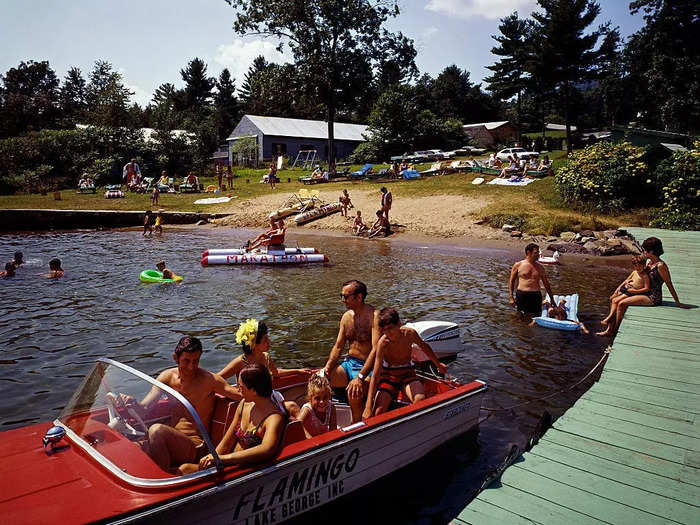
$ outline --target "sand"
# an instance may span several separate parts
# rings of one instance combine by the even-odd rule
[[[394,197],[390,218],[394,235],[413,234],[444,238],[455,237],[472,237],[480,239],[509,239],[508,234],[484,225],[475,224],[479,217],[479,211],[491,202],[490,198],[480,197],[479,198],[451,195],[440,195],[425,197]],[[280,191],[276,191],[268,195],[235,203],[228,208],[222,207],[220,211],[231,215],[213,222],[222,226],[262,228],[267,225],[269,213],[281,206],[292,193]],[[351,236],[352,220],[357,210],[361,210],[364,221],[370,225],[376,218],[375,214],[381,204],[381,194],[378,187],[375,191],[363,190],[354,190],[349,193],[355,208],[348,211],[351,218],[346,219],[339,213],[319,219],[298,228],[306,230],[328,230],[346,233]],[[321,199],[326,202],[336,202],[343,188],[335,184],[332,189],[319,189]],[[290,229],[297,228],[290,218],[287,222]]]

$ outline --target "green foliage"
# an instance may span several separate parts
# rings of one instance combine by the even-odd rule
[[[496,228],[500,228],[507,224],[515,226],[517,230],[524,231],[527,229],[528,223],[528,219],[526,215],[517,214],[497,213],[486,217],[490,225]]]
[[[133,92],[124,86],[122,75],[114,70],[111,63],[101,60],[97,60],[92,71],[89,76],[89,81],[86,87],[85,96],[87,107],[85,115],[88,123],[98,126],[120,127],[129,125],[128,103]]]
[[[369,162],[375,163],[379,162],[384,157],[385,157],[376,141],[371,141],[371,140],[360,144],[357,147],[349,157],[350,162],[360,164],[371,163]]]
[[[648,167],[642,159],[646,150],[627,143],[613,144],[605,141],[585,148],[572,154],[568,164],[560,168],[556,173],[556,186],[564,201],[576,205],[587,205],[596,210],[604,212],[617,212],[630,207],[648,203],[653,194]]]
[[[675,152],[671,158],[664,161],[660,164],[655,172],[657,184],[663,185],[663,203],[661,208],[652,219],[651,225],[664,228],[684,230],[700,230],[700,167],[700,141],[697,141],[695,150],[688,152]]]

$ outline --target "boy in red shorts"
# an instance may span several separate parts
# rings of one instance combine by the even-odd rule
[[[442,374],[446,373],[446,366],[438,361],[437,357],[429,345],[423,341],[415,330],[401,325],[398,312],[393,308],[388,307],[381,310],[378,317],[378,325],[381,336],[377,344],[376,354],[374,358],[374,369],[371,379],[365,410],[363,417],[384,413],[402,390],[412,403],[423,400],[425,396],[422,382],[416,375],[411,361],[412,347],[415,343],[428,356]]]

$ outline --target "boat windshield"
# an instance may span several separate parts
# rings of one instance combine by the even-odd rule
[[[188,401],[176,392],[146,375],[120,363],[107,359],[100,359],[75,392],[55,423],[67,429],[68,437],[106,468],[122,479],[139,486],[158,486],[184,482],[206,475],[208,471],[186,476],[174,473],[172,468],[160,466],[153,458],[162,457],[149,441],[148,433],[152,426],[159,423],[175,427],[193,437],[193,442],[201,443],[202,455],[209,452],[211,442],[196,412]]]

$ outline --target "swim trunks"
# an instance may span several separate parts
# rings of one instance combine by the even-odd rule
[[[416,375],[412,364],[400,367],[392,368],[383,368],[378,387],[378,389],[387,392],[394,400],[406,385],[420,380]]]
[[[361,370],[365,363],[364,361],[352,356],[347,356],[343,362],[339,364],[345,371],[349,381],[355,379]],[[367,376],[367,377],[371,376],[371,371]]]
[[[542,310],[542,295],[540,291],[526,291],[516,290],[516,305],[518,310],[523,313],[532,314],[539,314]]]

